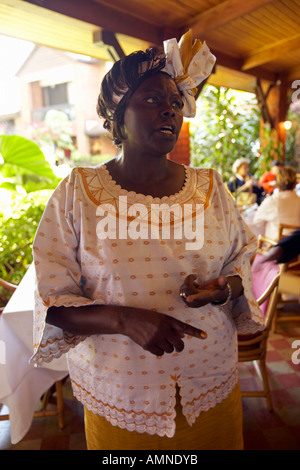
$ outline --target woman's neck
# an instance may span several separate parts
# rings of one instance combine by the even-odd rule
[[[145,155],[143,158],[127,158],[124,154],[114,159],[107,162],[106,166],[112,178],[124,189],[147,195],[151,195],[154,197],[159,197],[168,196],[176,193],[182,189],[185,181],[185,171],[184,166],[170,160],[165,157],[154,158],[156,157],[147,158]]]
[[[128,156],[121,153],[114,161],[114,169],[124,177],[126,175],[127,180],[145,182],[149,181],[158,182],[167,177],[174,162],[169,161],[166,156],[154,157],[150,157],[146,155],[140,156],[132,155]]]

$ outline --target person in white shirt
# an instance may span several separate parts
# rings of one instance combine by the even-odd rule
[[[279,224],[286,224],[300,227],[300,197],[298,197],[295,190],[296,182],[296,173],[293,168],[289,166],[285,166],[280,169],[276,177],[276,182],[278,189],[275,193],[265,199],[259,207],[254,217],[254,224],[264,222],[264,235],[269,238],[277,241],[279,237]]]

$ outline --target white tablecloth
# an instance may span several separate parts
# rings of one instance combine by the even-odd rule
[[[0,402],[9,408],[11,441],[13,445],[18,442],[25,436],[31,425],[34,411],[43,393],[57,381],[63,378],[68,374],[66,357],[64,356],[42,367],[35,367],[29,364],[29,360],[33,352],[33,315],[35,271],[33,264],[29,269],[11,298],[0,317]]]

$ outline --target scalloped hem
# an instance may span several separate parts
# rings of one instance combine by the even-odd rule
[[[205,395],[201,395],[193,400],[192,404],[183,406],[183,413],[187,420],[187,421],[191,427],[195,422],[202,412],[206,412],[213,408],[227,398],[231,393],[235,387],[238,383],[239,376],[238,373],[238,369],[236,369],[228,380],[222,383],[217,387],[205,393]],[[200,403],[199,408],[196,408],[197,402]],[[216,389],[218,389],[219,394],[216,394]]]
[[[59,359],[62,355],[67,354],[70,350],[78,345],[82,341],[87,337],[83,336],[75,336],[67,338],[65,335],[63,338],[57,338],[53,341],[48,340],[45,346],[40,344],[31,358],[30,357],[29,363],[35,365],[40,366],[44,363],[49,363],[55,359]]]
[[[146,433],[152,435],[156,434],[161,437],[165,436],[170,438],[174,436],[175,432],[175,424],[176,410],[175,412],[176,399],[175,392],[171,402],[172,411],[161,414],[155,412],[149,413],[142,411],[139,412],[132,410],[119,409],[115,406],[103,403],[95,398],[87,391],[74,382],[71,377],[73,393],[77,400],[83,404],[89,411],[104,418],[114,426],[117,426],[128,431],[135,431],[141,434]]]

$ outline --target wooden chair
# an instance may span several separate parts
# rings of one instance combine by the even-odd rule
[[[285,236],[292,234],[295,230],[299,229],[299,226],[287,224],[280,223],[278,229],[278,240],[279,240]]]
[[[242,397],[265,397],[267,401],[267,405],[269,410],[273,409],[271,396],[265,359],[267,350],[267,342],[273,319],[276,309],[278,294],[278,286],[280,277],[286,268],[286,265],[279,265],[272,261],[259,265],[260,259],[263,255],[259,249],[252,264],[253,282],[253,291],[260,307],[265,320],[265,326],[262,331],[251,335],[238,335],[238,362],[253,362],[256,370],[262,382],[263,386],[262,390],[254,391],[242,391]]]
[[[63,384],[67,377],[62,380],[57,381],[54,385],[47,390],[41,398],[41,406],[39,410],[35,411],[34,417],[40,417],[57,416],[59,429],[64,429],[64,409],[63,388]],[[17,286],[6,281],[0,278],[0,286],[10,291],[14,292],[17,288]],[[9,414],[0,415],[0,421],[9,420]],[[53,402],[56,406],[52,409],[48,409],[48,405]],[[4,307],[0,309],[0,315],[4,309]],[[54,398],[54,393],[56,393],[56,398]]]
[[[278,323],[285,323],[293,321],[300,321],[300,317],[299,313],[291,311],[298,302],[299,299],[290,293],[290,289],[288,288],[286,293],[281,289],[280,295],[278,301],[281,304],[282,308],[277,310],[273,321],[272,330],[276,332]],[[299,228],[299,226],[286,224],[280,224],[278,232],[278,239],[282,238],[289,235]],[[300,255],[292,260],[287,264],[287,274],[289,273],[300,276]]]

